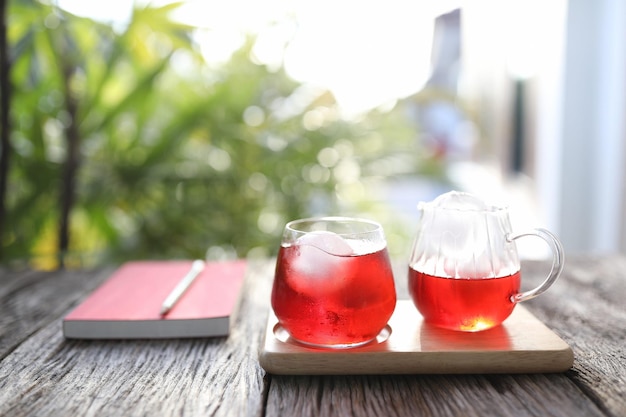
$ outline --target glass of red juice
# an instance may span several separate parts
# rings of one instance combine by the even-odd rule
[[[563,268],[563,249],[557,238],[546,229],[533,229],[522,233],[512,234],[508,208],[487,203],[472,194],[453,191],[443,194],[430,203],[420,203],[421,218],[418,223],[418,231],[409,260],[408,284],[411,297],[426,323],[453,330],[474,332],[488,329],[501,324],[512,312],[517,303],[533,298],[547,290],[559,276]],[[520,293],[521,268],[515,241],[524,236],[534,236],[543,239],[551,249],[553,256],[552,268],[546,279],[536,288]]]
[[[364,345],[374,340],[385,327],[395,308],[396,302],[396,291],[385,238],[381,225],[370,220],[341,217],[322,217],[296,220],[288,223],[284,229],[280,249],[278,254],[271,298],[271,304],[280,326],[297,342],[312,346],[327,348],[346,348]]]

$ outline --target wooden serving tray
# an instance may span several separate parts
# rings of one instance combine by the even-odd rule
[[[259,356],[260,365],[269,373],[297,375],[366,374],[458,374],[481,373],[546,373],[567,371],[573,364],[573,351],[564,341],[521,305],[516,306],[513,313],[502,325],[482,332],[470,333],[452,331],[425,324],[411,300],[398,300],[395,311],[386,329],[382,331],[377,340],[363,346],[349,349],[321,349],[309,347],[293,341],[279,324],[270,310],[264,341]]]

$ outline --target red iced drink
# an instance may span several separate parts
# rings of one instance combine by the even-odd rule
[[[394,311],[396,300],[395,286],[385,243],[369,248],[360,241],[338,240],[338,235],[325,236],[330,243],[325,249],[333,253],[320,249],[326,242],[313,242],[316,246],[299,241],[281,246],[278,256],[271,303],[279,322],[292,338],[304,343],[330,347],[344,347],[360,345],[373,340],[385,326]]]

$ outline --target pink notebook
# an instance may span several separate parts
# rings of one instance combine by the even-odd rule
[[[205,267],[166,316],[161,317],[160,312],[162,303],[191,268],[192,261],[135,261],[124,264],[106,281],[63,319],[63,333],[66,338],[91,339],[143,339],[224,336],[229,333],[231,315],[238,300],[245,274],[246,264],[244,260],[221,262],[207,262]]]

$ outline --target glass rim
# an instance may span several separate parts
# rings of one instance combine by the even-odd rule
[[[303,230],[294,226],[298,224],[325,222],[329,224],[336,223],[352,223],[365,224],[371,226],[371,230],[354,231],[337,233],[336,234],[340,236],[351,236],[375,233],[383,230],[382,225],[378,222],[369,219],[345,216],[321,216],[317,217],[312,217],[297,219],[288,222],[285,226],[285,230],[296,233],[310,233],[315,230]]]

